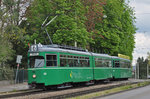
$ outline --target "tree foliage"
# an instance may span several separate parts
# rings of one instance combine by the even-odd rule
[[[126,2],[125,4],[125,0],[107,0],[105,5],[103,5],[104,10],[102,14],[107,16],[107,18],[103,18],[102,22],[96,22],[95,25],[95,32],[93,32],[93,37],[94,43],[90,44],[95,51],[99,52],[108,53],[112,55],[117,55],[118,53],[130,56],[132,60],[132,54],[134,46],[134,36],[136,28],[134,24],[134,19],[135,19],[134,15],[133,10]]]
[[[12,58],[14,51],[10,48],[12,48],[12,44],[5,38],[0,35],[0,67],[6,66],[6,64],[8,60],[12,60]]]
[[[46,44],[50,44],[47,36],[45,32],[41,27],[42,24],[46,17],[50,16],[47,21],[47,22],[51,20],[54,16],[58,15],[58,17],[50,24],[46,28],[48,32],[52,39],[53,43],[57,44],[74,46],[76,41],[78,47],[86,48],[91,51],[101,53],[106,53],[112,55],[117,55],[118,53],[130,56],[132,60],[132,54],[135,42],[134,41],[134,36],[136,28],[134,24],[135,20],[134,13],[133,9],[123,0],[0,0],[0,31],[1,37],[8,43],[4,43],[6,50],[11,48],[15,51],[9,51],[10,53],[17,54],[22,54],[25,58],[28,48],[28,43],[33,43],[35,39],[39,43]],[[15,61],[16,56],[13,60]],[[26,63],[26,61],[23,62]]]
[[[97,23],[101,23],[104,15],[103,12],[104,11],[103,7],[106,3],[106,0],[84,0],[83,2],[86,9],[87,10],[85,15],[87,19],[85,24],[86,24],[87,31],[89,32],[93,31],[94,33],[95,27],[96,22]]]
[[[52,1],[47,0],[43,1],[39,0],[34,0],[31,5],[28,9],[26,15],[27,19],[26,24],[28,24],[27,30],[29,35],[25,35],[28,41],[26,42],[33,42],[34,38],[38,40],[38,42],[44,43],[48,42],[48,39],[46,35],[41,29],[41,25],[45,18],[50,14],[52,15],[49,19],[49,20],[53,18],[56,14],[60,14],[55,21],[52,22],[47,28],[50,35],[54,43],[68,45],[74,45],[74,42],[77,42],[79,47],[86,47],[90,50],[95,52],[111,54],[112,55],[117,55],[118,53],[127,55],[131,57],[132,60],[132,54],[134,46],[134,36],[136,28],[135,29],[134,23],[134,19],[135,19],[134,15],[133,10],[125,1],[125,0],[86,0],[80,1],[82,0],[64,0],[58,1],[60,0],[50,0]],[[103,16],[107,16],[106,18]]]
[[[89,39],[88,35],[89,36],[88,32],[86,30],[85,24],[84,24],[86,19],[84,15],[85,14],[85,10],[81,0],[43,0],[45,1],[38,0],[34,0],[34,1],[27,11],[27,18],[28,30],[29,35],[27,35],[27,39],[30,35],[32,39],[31,40],[29,39],[30,42],[33,42],[33,39],[36,39],[39,41],[38,42],[44,43],[48,42],[48,39],[44,32],[41,29],[42,22],[43,22],[48,15],[51,15],[49,19],[48,20],[52,19],[55,15],[59,14],[59,15],[47,28],[48,31],[54,43],[66,45],[71,45],[73,46],[76,41],[78,44],[78,46],[85,47],[88,43]],[[46,37],[46,41],[44,40]],[[41,37],[38,39],[37,38]]]
[[[14,60],[11,65],[14,65],[15,62],[14,62],[16,59],[16,55],[14,54],[19,54],[21,53],[22,55],[23,51],[24,50],[20,50],[20,47],[23,47],[24,43],[23,44],[24,38],[23,36],[26,34],[25,28],[21,28],[20,25],[20,24],[22,21],[24,17],[24,12],[25,12],[24,10],[25,6],[24,6],[28,0],[1,0],[0,3],[0,34],[2,39],[0,40],[4,40],[1,45],[5,47],[1,48],[2,54],[1,52],[1,58],[5,58],[3,57],[2,56],[7,56],[8,58],[6,60],[2,60],[2,62],[7,62],[5,61],[9,59],[9,56],[12,56],[13,54],[13,60]]]

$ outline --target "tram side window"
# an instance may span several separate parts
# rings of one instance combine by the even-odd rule
[[[74,67],[74,66],[73,62],[74,63],[73,59],[69,58],[71,59],[68,59],[68,63],[69,67]]]
[[[123,68],[128,68],[128,64],[129,63],[125,62],[125,67]]]
[[[130,68],[130,62],[124,62],[124,64],[123,68]]]
[[[68,67],[66,66],[73,67],[90,67],[89,58],[90,57],[83,57],[72,55],[60,55],[60,66],[63,67]]]
[[[127,63],[127,68],[130,68],[130,62]]]
[[[120,66],[121,68],[125,68],[125,62],[124,61],[120,61]]]
[[[119,61],[115,61],[115,67],[120,67],[120,65]]]
[[[95,58],[95,67],[111,67],[111,61],[108,59],[99,58]]]
[[[55,55],[46,55],[46,66],[57,66],[57,56]]]
[[[80,57],[80,67],[89,67],[89,58],[87,57]]]
[[[74,67],[80,67],[80,63],[79,56],[74,56],[74,60],[73,58],[74,62]]]
[[[67,65],[67,55],[60,55],[60,66],[62,67],[66,67]]]
[[[95,67],[103,67],[102,59],[100,58],[95,58]]]
[[[103,65],[106,67],[111,67],[111,61],[108,59],[104,59],[105,64]]]

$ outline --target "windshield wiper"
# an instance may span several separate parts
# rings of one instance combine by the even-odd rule
[[[40,66],[42,62],[41,60],[40,64],[39,62],[37,66],[34,67],[40,67]]]

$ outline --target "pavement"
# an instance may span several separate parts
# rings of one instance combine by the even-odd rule
[[[27,82],[16,84],[12,83],[8,81],[0,81],[0,93],[13,91],[24,90],[29,89]]]
[[[123,99],[150,99],[150,85],[147,86],[143,87],[134,89],[132,90],[126,91],[119,93],[106,96],[98,98],[95,99],[120,99],[118,98]]]

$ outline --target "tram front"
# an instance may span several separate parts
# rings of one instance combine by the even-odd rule
[[[38,44],[39,45],[34,44],[36,45],[32,45],[29,50],[28,53],[28,83],[30,87],[33,87],[40,88],[44,86],[44,80],[43,76],[42,76],[45,63],[44,54],[37,49],[41,46]]]

